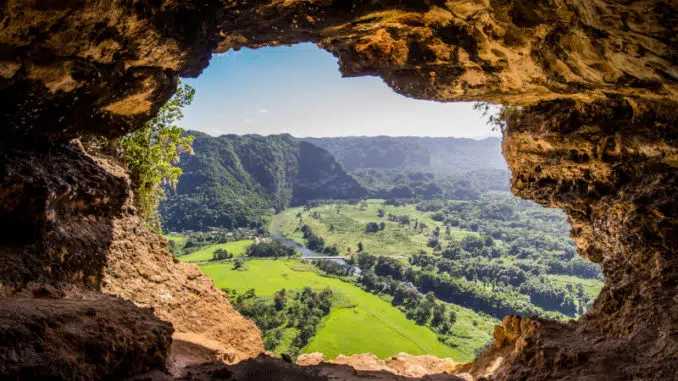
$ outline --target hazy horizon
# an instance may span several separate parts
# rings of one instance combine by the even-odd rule
[[[214,56],[209,65],[198,79],[181,79],[196,89],[195,101],[184,110],[185,117],[179,125],[185,129],[202,131],[212,136],[228,134],[255,134],[266,135],[286,133],[299,137],[393,136],[452,137],[480,140],[491,136],[500,137],[499,131],[492,131],[479,111],[473,110],[473,103],[444,103],[411,99],[396,93],[377,77],[361,77],[341,78],[336,57],[312,44],[231,51]]]
[[[192,129],[188,129],[185,131],[196,131],[207,134],[212,137],[218,137],[231,135],[242,136],[254,135],[266,137],[268,136],[287,135],[297,139],[329,139],[372,138],[389,138],[398,139],[403,138],[442,139],[461,139],[481,141],[488,139],[497,139],[501,140],[501,136],[466,137],[450,136],[435,136],[413,135],[357,135],[335,136],[297,136],[293,134],[285,132],[265,134],[252,132],[240,133],[223,133],[219,135],[215,135],[208,132]]]

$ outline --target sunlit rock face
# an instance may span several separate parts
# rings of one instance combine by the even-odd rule
[[[678,145],[675,115],[659,103],[641,105],[623,100],[580,104],[570,101],[554,101],[523,109],[509,124],[504,136],[504,154],[512,171],[512,189],[517,195],[534,200],[547,206],[563,208],[573,226],[572,235],[582,256],[600,264],[607,282],[591,310],[578,322],[563,324],[534,319],[504,319],[504,328],[495,333],[495,346],[478,363],[502,357],[505,362],[496,373],[495,380],[567,378],[584,370],[590,379],[670,379],[675,376],[678,362],[678,308],[675,302],[678,294],[678,213],[675,196],[678,190]]]
[[[50,1],[8,0],[3,4],[0,37],[0,87],[3,98],[15,100],[0,105],[4,131],[24,134],[75,135],[83,133],[118,135],[135,127],[139,122],[150,117],[173,92],[178,75],[195,76],[207,65],[214,47],[223,52],[231,48],[268,46],[312,41],[338,56],[343,75],[380,75],[396,91],[412,97],[437,100],[481,100],[526,105],[549,99],[568,97],[586,101],[614,94],[652,99],[675,98],[677,90],[676,45],[676,4],[668,1],[650,0],[622,3],[612,0],[542,0],[538,1],[484,0],[419,0],[195,1]]]
[[[663,1],[641,1],[625,4],[616,1],[556,0],[525,1],[497,0],[421,1],[415,0],[336,0],[332,1],[269,1],[255,7],[244,2],[231,8],[220,25],[225,37],[220,43],[220,52],[235,47],[293,43],[301,41],[313,41],[338,56],[342,73],[347,76],[380,75],[395,91],[412,97],[433,100],[477,100],[528,105],[547,99],[569,97],[588,100],[612,94],[622,94],[657,99],[676,95],[678,74],[675,64],[676,23],[675,4]]]
[[[676,136],[678,13],[673,1],[554,0],[524,1],[347,0],[263,1],[47,1],[7,0],[0,6],[0,158],[0,262],[3,296],[13,300],[8,306],[29,302],[13,298],[28,287],[74,285],[88,292],[106,292],[156,309],[155,316],[173,322],[176,330],[199,334],[249,357],[262,350],[256,329],[233,312],[228,300],[195,271],[173,262],[163,242],[140,227],[129,207],[129,187],[122,167],[86,152],[67,140],[88,135],[118,136],[139,127],[173,94],[179,76],[196,76],[207,64],[213,51],[314,41],[337,56],[344,76],[379,75],[397,92],[412,97],[442,101],[477,100],[525,106],[505,131],[504,153],[513,174],[512,185],[515,194],[567,211],[573,226],[573,236],[582,255],[602,265],[607,285],[589,313],[577,323],[565,324],[526,318],[508,318],[495,334],[497,342],[480,360],[457,371],[471,377],[498,379],[670,379],[678,372],[676,236]],[[270,364],[271,369],[294,373],[294,366]],[[214,301],[215,309],[208,308],[204,300]],[[187,309],[181,303],[195,303],[196,308]],[[155,359],[151,368],[164,370]],[[233,320],[214,316],[226,312]],[[124,316],[135,316],[126,306]]]

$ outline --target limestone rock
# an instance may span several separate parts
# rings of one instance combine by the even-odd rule
[[[38,289],[35,296],[26,294],[0,298],[0,378],[22,380],[52,379],[59,380],[91,380],[119,378],[154,369],[165,370],[165,361],[170,349],[172,329],[171,325],[156,318],[150,310],[137,308],[134,304],[115,298],[84,290],[61,297],[44,294]]]
[[[66,140],[89,135],[119,136],[143,125],[175,91],[178,77],[199,75],[213,53],[235,48],[313,42],[337,55],[343,76],[378,75],[398,93],[417,98],[442,101],[477,100],[525,106],[505,130],[504,153],[512,173],[512,189],[518,195],[567,212],[580,255],[601,264],[607,282],[591,311],[579,321],[567,324],[527,318],[510,318],[495,333],[497,341],[477,362],[456,369],[467,377],[513,380],[673,379],[678,372],[678,288],[678,203],[677,110],[678,100],[678,15],[676,1],[656,0],[621,1],[609,0],[361,0],[239,1],[205,0],[167,1],[51,1],[7,0],[0,6],[0,202],[0,295],[13,295],[34,283],[59,289],[71,285],[114,294],[156,309],[155,315],[173,322],[177,331],[224,343],[235,357],[251,355],[262,349],[258,331],[232,310],[225,296],[194,268],[174,263],[162,241],[139,227],[129,202],[129,190],[123,169],[108,160],[87,154]],[[274,360],[252,359],[234,367],[196,367],[196,376],[248,379],[328,379],[349,379],[372,376],[377,379],[403,379],[387,371],[359,371],[336,363],[304,368]],[[10,307],[27,316],[39,317],[18,299]],[[380,361],[364,358],[365,365],[381,367]]]

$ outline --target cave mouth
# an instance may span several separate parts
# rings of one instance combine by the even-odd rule
[[[0,216],[4,229],[0,249],[1,291],[2,331],[13,340],[0,340],[3,377],[78,379],[119,378],[165,368],[172,332],[229,345],[215,350],[227,361],[255,357],[264,350],[259,330],[234,310],[212,282],[193,267],[172,260],[164,240],[148,232],[135,215],[125,168],[108,157],[85,153],[76,138],[96,136],[118,137],[142,127],[176,91],[178,78],[198,76],[215,52],[313,41],[339,58],[341,73],[346,76],[379,76],[397,93],[415,98],[442,101],[478,101],[524,107],[508,123],[503,135],[503,152],[511,171],[511,190],[517,195],[566,212],[579,255],[601,265],[607,282],[589,312],[576,322],[563,323],[531,317],[508,316],[494,332],[494,344],[475,362],[455,371],[466,372],[473,378],[554,380],[583,376],[592,379],[673,379],[676,375],[678,308],[675,302],[677,272],[676,139],[675,4],[661,0],[622,2],[541,1],[537,7],[527,1],[307,1],[135,3],[133,8],[118,3],[60,2],[48,4],[14,0],[2,3],[0,73],[1,112]],[[122,340],[100,340],[99,327],[104,324]],[[66,337],[56,320],[84,335]],[[91,347],[98,356],[70,356]],[[296,367],[278,362],[281,374]],[[233,374],[219,367],[220,376]]]
[[[270,317],[259,304],[288,299],[280,295],[298,293],[295,276],[279,280],[276,271],[295,272],[257,259],[242,268],[266,283],[272,279],[256,275],[265,273],[276,279],[279,291],[254,282],[239,282],[240,276],[215,263],[203,264],[205,273],[227,292],[239,311],[257,323],[263,334],[266,349],[280,355],[322,352],[329,361],[338,356],[371,352],[383,359],[406,351],[470,362],[490,344],[492,331],[505,315],[539,316],[562,321],[581,317],[601,291],[602,277],[599,266],[578,257],[570,234],[571,227],[563,213],[511,195],[507,164],[501,153],[501,130],[486,119],[498,120],[500,109],[492,105],[448,104],[411,99],[394,93],[377,78],[340,78],[335,58],[310,43],[288,47],[245,49],[218,54],[200,77],[183,81],[197,90],[194,102],[184,110],[183,128],[195,132],[194,157],[184,157],[179,165],[185,170],[175,190],[160,207],[173,251],[180,261],[196,262],[210,246],[210,236],[237,236],[243,228],[264,239],[267,228],[255,211],[248,215],[228,204],[211,203],[212,210],[207,210],[196,200],[219,196],[208,192],[208,183],[231,177],[240,178],[248,187],[263,188],[264,197],[273,200],[260,209],[270,222],[270,236],[294,246],[310,263],[317,257],[341,256],[340,264],[350,269],[317,263],[314,270],[325,275],[354,271],[347,284],[388,301],[380,314],[401,314],[411,324],[386,331],[367,316],[363,347],[359,337],[340,330],[349,326],[345,311],[336,306],[320,317],[325,322],[298,346],[280,340],[293,333],[270,322],[280,316],[289,321],[286,308]],[[294,170],[279,164],[275,157],[295,149],[295,141],[310,143],[328,155],[364,189],[363,193],[333,194],[324,189],[299,191],[296,182],[323,181],[314,176],[296,177]],[[411,330],[411,337],[419,327],[444,346],[398,340],[401,330]],[[299,171],[324,172],[319,156],[300,150]],[[356,262],[359,244],[362,254],[387,257],[367,268]],[[232,203],[250,204],[260,194],[249,193]],[[351,307],[361,317],[370,307]],[[372,345],[377,337],[394,345]],[[279,197],[288,188],[292,195],[287,201]],[[294,177],[288,185],[274,178]],[[376,231],[363,232],[371,221]],[[327,346],[331,334],[340,337]],[[422,280],[425,276],[434,276],[434,282]],[[339,298],[347,298],[334,286]],[[466,340],[454,332],[465,332]],[[393,282],[388,288],[376,285]],[[416,295],[402,296],[414,290]]]

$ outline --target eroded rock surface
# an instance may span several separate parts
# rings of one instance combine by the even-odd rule
[[[598,99],[614,94],[652,99],[675,98],[677,91],[676,51],[678,23],[675,1],[647,0],[620,3],[614,0],[461,0],[311,0],[297,1],[269,0],[253,2],[230,0],[200,0],[156,2],[146,0],[97,2],[56,0],[46,3],[23,0],[7,0],[1,9],[0,46],[0,87],[3,98],[15,100],[0,104],[4,132],[74,136],[83,133],[119,135],[147,120],[174,91],[178,75],[196,76],[207,64],[213,50],[225,51],[231,48],[268,46],[313,41],[338,56],[343,75],[379,75],[397,92],[417,98],[448,101],[471,99],[527,105],[554,98]]]
[[[128,180],[124,169],[114,160],[102,154],[89,154],[76,142],[44,143],[44,149],[29,151],[15,147],[4,151],[0,177],[0,198],[3,239],[0,245],[0,288],[9,307],[25,303],[27,308],[40,301],[15,298],[25,290],[45,286],[55,290],[56,297],[63,297],[64,291],[76,286],[101,296],[100,305],[107,300],[102,294],[112,295],[134,302],[138,308],[150,308],[158,319],[171,323],[181,341],[203,345],[209,341],[213,348],[211,360],[218,359],[231,362],[254,356],[264,351],[260,332],[252,322],[244,318],[232,308],[226,295],[193,265],[181,263],[171,256],[165,239],[148,231],[134,212]],[[167,337],[161,363],[163,370],[169,357],[170,341]],[[69,380],[55,367],[55,377]],[[94,371],[82,379],[97,379]],[[112,351],[111,357],[125,353]]]
[[[101,292],[134,301],[140,307],[152,307],[155,313],[160,319],[171,322],[178,335],[175,339],[187,343],[191,343],[212,348],[214,355],[213,359],[220,359],[231,363],[255,356],[264,351],[260,332],[254,323],[243,317],[231,306],[225,293],[217,289],[212,281],[198,269],[196,265],[179,262],[169,252],[166,239],[148,231],[137,217],[130,216],[114,221],[112,228],[113,239],[108,254],[108,263],[105,268]]]
[[[573,235],[582,255],[601,264],[607,284],[590,312],[578,322],[566,324],[526,318],[509,318],[495,333],[496,345],[475,363],[459,369],[470,377],[497,379],[670,379],[678,373],[676,236],[676,141],[678,14],[675,1],[649,0],[622,2],[611,0],[289,0],[235,1],[56,1],[7,0],[0,7],[0,157],[0,275],[3,295],[11,295],[17,309],[29,315],[16,293],[35,284],[62,287],[69,284],[130,299],[155,309],[156,316],[173,322],[178,332],[225,343],[222,353],[249,356],[261,349],[257,329],[233,312],[224,296],[192,267],[173,263],[163,241],[142,229],[129,206],[129,188],[122,168],[105,159],[89,155],[66,140],[87,135],[117,136],[141,126],[175,90],[178,76],[196,76],[207,64],[213,51],[313,41],[337,56],[343,75],[380,75],[397,93],[432,100],[480,100],[528,106],[511,121],[505,134],[504,152],[513,174],[512,185],[516,194],[567,211],[573,226]],[[315,371],[261,357],[230,371],[240,379],[312,377]],[[333,365],[339,379],[357,376],[352,368]]]
[[[171,325],[155,317],[149,309],[140,309],[132,303],[97,293],[71,288],[64,294],[56,295],[54,290],[38,289],[11,297],[0,297],[0,378],[10,380],[38,380],[43,379],[86,380],[119,378],[145,372],[152,369],[165,369],[165,362],[170,349],[172,329]]]
[[[266,381],[270,380],[287,381],[328,381],[332,380],[355,381],[367,380],[380,381],[405,381],[409,380],[444,381],[465,381],[464,379],[448,374],[433,374],[420,378],[411,378],[388,371],[380,370],[360,369],[344,364],[338,364],[324,363],[305,366],[299,366],[284,362],[283,360],[264,356],[260,356],[229,366],[218,363],[204,364],[187,368],[186,375],[176,380],[208,381],[217,380],[246,381]],[[166,381],[171,380],[157,374],[135,378],[139,381],[149,376],[154,381]]]
[[[303,366],[311,366],[325,364],[347,365],[359,371],[383,371],[406,377],[422,377],[427,375],[446,374],[451,374],[456,373],[460,363],[454,361],[448,358],[442,359],[432,356],[415,356],[405,353],[401,353],[384,360],[379,359],[376,355],[368,353],[364,354],[346,356],[341,355],[334,359],[325,359],[322,353],[313,353],[309,354],[302,354],[297,359],[296,364]]]
[[[678,306],[675,302],[678,294],[678,213],[675,196],[678,191],[678,145],[675,115],[656,104],[643,106],[624,100],[584,104],[562,101],[526,108],[510,123],[505,133],[504,154],[512,170],[512,189],[520,196],[533,199],[545,205],[560,207],[566,212],[573,227],[572,235],[582,256],[600,264],[607,282],[590,311],[577,322],[563,324],[535,319],[508,318],[495,335],[495,347],[481,361],[490,362],[504,347],[509,350],[501,356],[504,362],[493,377],[498,380],[527,379],[632,379],[655,380],[672,379],[678,372]]]

